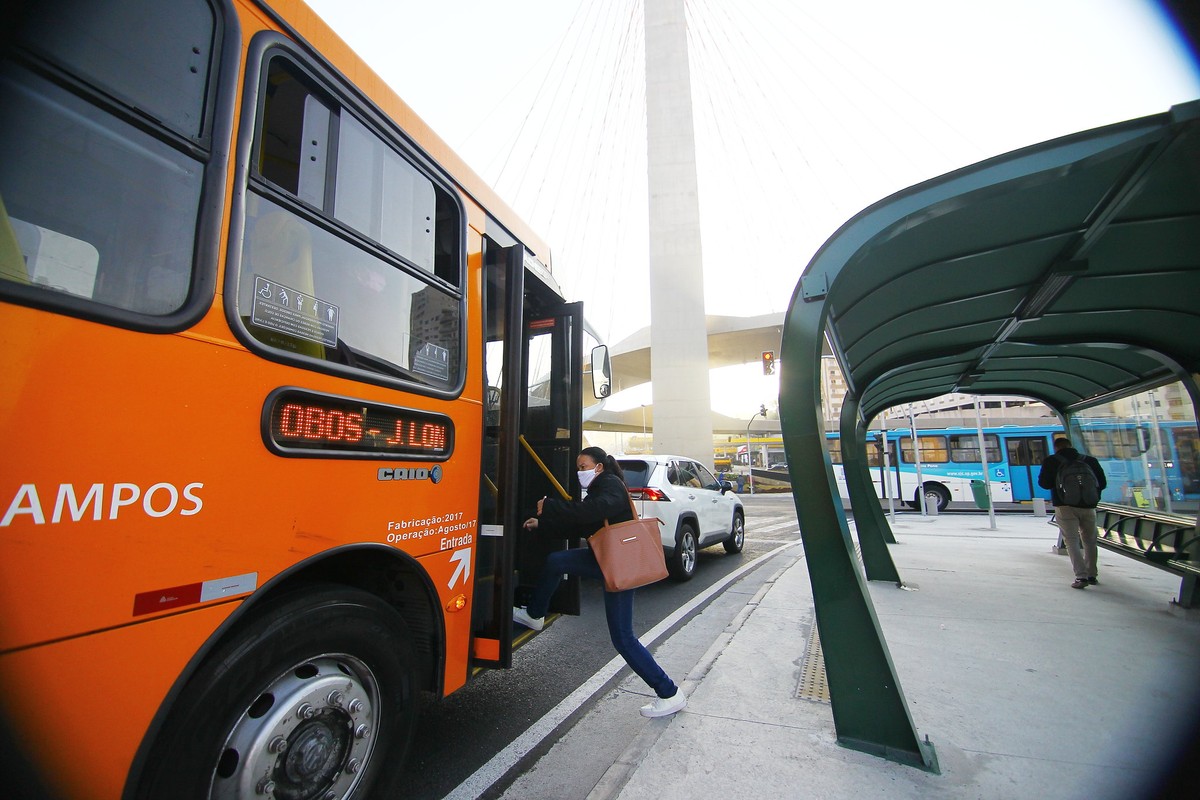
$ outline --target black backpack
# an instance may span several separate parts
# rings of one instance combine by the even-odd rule
[[[1057,473],[1056,480],[1060,504],[1071,507],[1082,508],[1094,508],[1098,505],[1100,498],[1099,484],[1095,474],[1082,455],[1070,459],[1063,457]]]

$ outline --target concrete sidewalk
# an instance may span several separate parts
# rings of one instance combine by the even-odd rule
[[[806,562],[797,546],[765,564],[773,575],[753,597],[732,588],[654,651],[672,676],[687,675],[688,708],[671,719],[644,721],[636,711],[650,693],[634,675],[622,680],[509,785],[503,797],[524,799],[775,798],[1124,798],[1144,796],[1163,772],[1163,760],[1200,716],[1200,613],[1171,607],[1179,579],[1147,565],[1100,550],[1100,586],[1074,591],[1067,557],[1050,552],[1057,533],[1042,517],[1002,516],[991,532],[986,515],[946,515],[926,521],[901,516],[891,552],[907,588],[870,583],[872,599],[915,724],[936,747],[940,775],[896,764],[837,746],[830,705],[820,699],[820,658],[812,658],[814,612]]]

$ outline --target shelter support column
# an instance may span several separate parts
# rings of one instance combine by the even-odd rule
[[[848,392],[843,401],[841,415],[841,448],[844,473],[852,508],[867,580],[902,583],[887,545],[887,540],[895,541],[874,490],[866,457],[866,426],[861,417],[859,399]]]
[[[936,772],[936,757],[932,746],[919,740],[867,590],[866,579],[855,557],[826,445],[820,402],[820,367],[825,314],[824,303],[806,301],[798,288],[788,313],[783,336],[780,404],[784,443],[793,485],[811,488],[793,493],[814,599],[817,625],[821,636],[837,738],[840,745]]]

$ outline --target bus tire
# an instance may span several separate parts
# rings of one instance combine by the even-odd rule
[[[142,798],[204,799],[245,796],[366,798],[397,796],[397,783],[417,718],[416,657],[403,619],[393,607],[368,592],[347,587],[320,586],[270,601],[211,654],[184,688],[147,763],[148,774],[136,796]]]
[[[667,559],[668,571],[676,581],[683,582],[691,579],[695,573],[697,558],[697,542],[695,530],[691,522],[684,522],[680,524],[674,552]]]
[[[940,484],[932,482],[925,482],[924,487],[927,507],[931,501],[936,502],[936,508],[939,513],[946,510],[951,498],[950,493],[945,487]],[[921,499],[919,494],[914,490],[914,500],[907,504],[915,510],[921,510]]]
[[[741,552],[743,548],[745,539],[744,522],[744,515],[740,512],[735,512],[730,535],[723,543],[724,549],[727,554],[736,554]]]

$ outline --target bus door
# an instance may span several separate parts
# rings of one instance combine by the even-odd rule
[[[478,544],[476,558],[473,618],[473,665],[481,667],[510,667],[513,642],[512,606],[525,603],[549,551],[567,546],[567,542],[523,530],[522,524],[535,510],[538,498],[559,495],[554,481],[570,494],[576,456],[582,441],[582,304],[563,304],[560,298],[525,267],[523,246],[503,247],[485,237],[484,263],[485,391]],[[551,603],[551,612],[579,614],[579,580],[564,581]]]
[[[1182,483],[1181,490],[1184,496],[1178,499],[1194,500],[1200,492],[1200,439],[1196,427],[1176,427],[1165,432],[1175,441],[1172,450]]]
[[[525,337],[525,387],[518,478],[517,499],[523,520],[533,515],[540,498],[577,498],[576,457],[582,447],[582,365],[583,334],[582,303],[526,303],[527,318]],[[577,539],[567,542],[544,530],[528,532],[521,529],[515,560],[517,605],[525,605],[549,553],[580,544]],[[562,582],[551,603],[550,611],[575,615],[580,613],[580,586],[578,577]]]
[[[1048,455],[1047,437],[1043,436],[1005,436],[1009,478],[1011,484],[1013,501],[1026,501],[1036,497],[1050,499],[1050,492],[1037,486],[1037,480],[1041,464]]]
[[[886,473],[881,445],[878,441],[868,442],[868,457],[872,475],[877,477],[874,481],[877,495],[882,500],[890,497],[903,501],[903,494],[901,490],[901,474],[896,440],[890,438],[886,446],[889,448]],[[885,480],[885,473],[890,475],[893,480]]]
[[[882,444],[878,439],[868,438],[866,445],[866,451],[868,471],[871,476],[877,497],[882,500],[887,498],[890,491],[887,483],[882,452]]]

